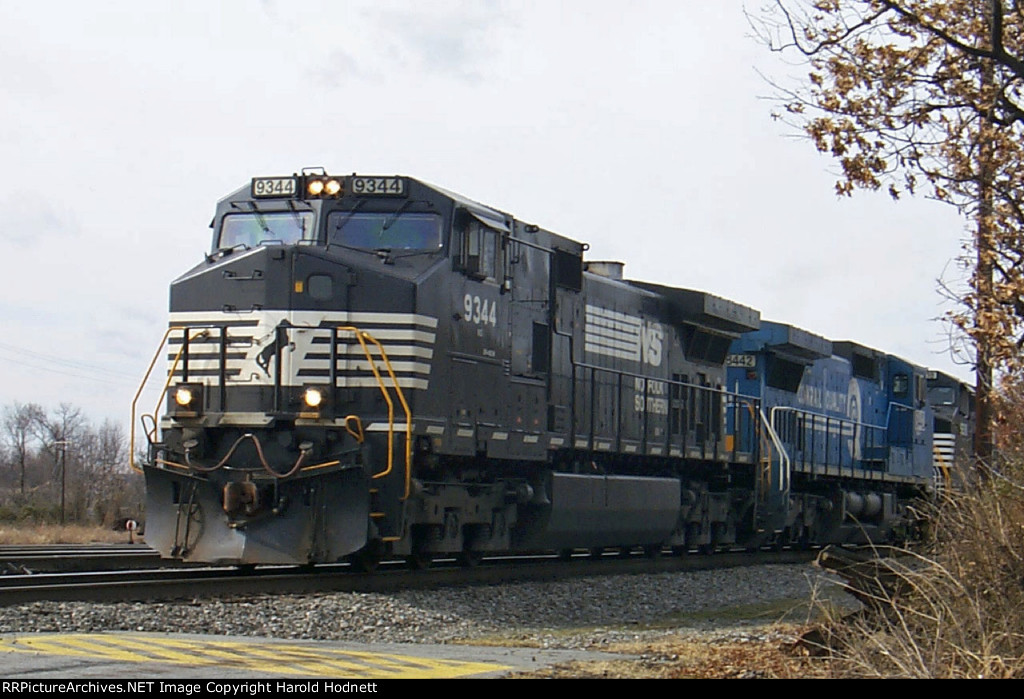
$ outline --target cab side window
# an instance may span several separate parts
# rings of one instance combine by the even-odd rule
[[[466,223],[462,236],[460,255],[460,266],[467,275],[478,278],[495,278],[497,243],[497,231],[482,224],[474,219]]]
[[[892,388],[894,396],[901,398],[907,398],[909,393],[909,380],[907,374],[903,373],[899,373],[894,375],[892,379]]]

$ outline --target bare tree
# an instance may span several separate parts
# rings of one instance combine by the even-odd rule
[[[124,427],[108,420],[96,427],[75,405],[63,404],[49,411],[39,405],[14,403],[0,411],[0,465],[10,468],[12,478],[3,482],[3,492],[17,492],[21,500],[9,516],[33,520],[53,518],[59,509],[62,520],[97,523],[109,526],[126,517],[139,518],[142,513],[141,504],[144,498],[142,479],[132,472],[128,464],[129,445]],[[61,493],[60,501],[54,497],[54,491]]]
[[[820,151],[830,153],[841,165],[842,173],[836,184],[837,193],[848,195],[858,188],[887,189],[894,198],[920,191],[955,206],[977,225],[962,261],[970,277],[967,289],[958,294],[964,310],[950,313],[950,320],[973,342],[978,394],[978,428],[975,450],[983,460],[991,454],[991,414],[989,402],[993,371],[1017,372],[1024,368],[1024,62],[1024,4],[1017,0],[775,0],[750,20],[760,38],[774,50],[799,57],[807,68],[806,79],[794,87],[775,82],[782,107],[777,115],[805,132]]]
[[[37,439],[37,432],[35,428],[37,422],[45,417],[45,413],[41,407],[33,403],[25,404],[15,403],[4,408],[2,422],[2,440],[9,449],[14,461],[18,465],[20,477],[19,482],[20,492],[23,497],[26,491],[26,467],[30,454],[30,447]]]
[[[75,485],[72,512],[79,518],[89,517],[108,525],[112,524],[122,510],[134,510],[138,494],[131,488],[126,488],[126,478],[130,472],[128,465],[128,442],[123,427],[108,420],[97,428],[88,426],[80,433],[75,451],[76,457],[73,481]]]
[[[59,485],[61,523],[64,523],[66,514],[66,490],[69,458],[73,463],[78,455],[81,438],[87,426],[87,422],[80,409],[70,404],[62,403],[57,408],[52,410],[49,415],[43,415],[33,423],[33,430],[44,452],[49,455],[52,464],[51,479]]]

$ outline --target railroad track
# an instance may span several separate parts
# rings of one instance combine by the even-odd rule
[[[14,545],[0,546],[0,575],[60,572],[135,569],[147,567],[174,566],[174,562],[162,560],[156,551],[143,544],[83,544],[79,545]]]
[[[766,563],[798,563],[813,560],[815,551],[792,551],[788,552],[721,553],[711,556],[605,557],[596,559],[580,555],[567,562],[551,556],[486,559],[474,568],[463,568],[454,560],[441,560],[428,570],[409,570],[403,561],[384,562],[374,573],[359,573],[347,564],[322,564],[315,567],[262,567],[251,570],[232,568],[187,568],[49,573],[0,576],[0,606],[42,601],[145,601],[264,594],[307,594],[321,592],[386,592],[402,589],[505,583],[515,581],[547,581],[577,577],[617,574],[646,574],[743,566]]]

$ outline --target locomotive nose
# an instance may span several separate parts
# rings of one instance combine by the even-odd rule
[[[246,251],[239,251],[219,259],[211,259],[173,283],[171,287],[171,308],[179,310],[206,311],[224,311],[238,313],[248,313],[259,309],[272,307],[282,298],[287,296],[287,287],[290,276],[290,255],[278,246],[265,246]]]

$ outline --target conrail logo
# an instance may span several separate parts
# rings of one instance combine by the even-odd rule
[[[585,340],[585,352],[593,354],[644,363],[656,367],[662,364],[664,331],[661,323],[587,304],[586,309]]]

